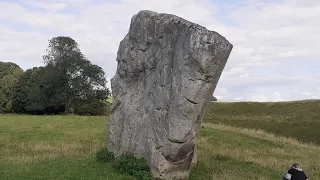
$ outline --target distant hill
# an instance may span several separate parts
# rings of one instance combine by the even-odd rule
[[[278,102],[238,102],[228,103],[224,102],[210,103],[206,111],[206,114],[204,118],[204,122],[208,122],[216,124],[220,124],[219,123],[236,127],[259,129],[265,130],[268,132],[283,136],[292,137],[305,142],[310,142],[320,144],[320,100],[304,100],[300,101]]]

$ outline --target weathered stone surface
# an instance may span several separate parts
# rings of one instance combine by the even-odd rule
[[[218,100],[217,99],[215,96],[213,96],[210,98],[210,102],[214,102]]]
[[[217,33],[173,15],[167,14],[160,14],[149,11],[141,11],[132,18],[129,32],[121,42],[117,56],[118,65],[116,74],[111,81],[113,97],[110,120],[108,128],[108,140],[107,147],[117,155],[128,152],[147,159],[152,173],[155,178],[166,179],[182,179],[188,176],[191,163],[194,156],[195,138],[204,114],[205,108],[211,97],[233,46],[222,36]]]

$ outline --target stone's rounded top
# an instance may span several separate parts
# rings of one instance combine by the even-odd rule
[[[172,14],[164,13],[159,13],[149,10],[142,10],[140,11],[132,17],[131,24],[135,22],[136,16],[139,19],[143,17],[145,18],[146,17],[152,18],[154,20],[159,20],[163,18],[167,19],[168,21],[169,19],[171,20],[166,22],[168,22],[172,21],[172,22],[186,25],[189,28],[193,30],[199,31],[204,33],[213,34],[220,36],[231,45],[231,47],[233,46],[225,37],[215,31],[211,30],[208,30],[207,28],[196,23],[191,22],[183,18]]]
[[[139,14],[145,14],[154,15],[158,15],[159,13],[149,10],[142,10],[137,13]]]

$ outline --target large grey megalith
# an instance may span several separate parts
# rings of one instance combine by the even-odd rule
[[[118,156],[123,153],[130,153],[146,159],[154,178],[163,179],[183,179],[188,177],[191,163],[194,157],[195,141],[206,107],[215,89],[233,46],[228,40],[216,32],[210,31],[203,27],[173,15],[146,11],[141,11],[132,17],[129,31],[120,44],[117,56],[117,72],[111,81],[113,100],[108,128],[108,137],[107,148]]]

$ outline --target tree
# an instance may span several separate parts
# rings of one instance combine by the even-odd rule
[[[39,80],[39,85],[42,93],[46,96],[46,100],[47,106],[56,110],[56,114],[61,112],[61,108],[65,109],[65,97],[64,92],[63,92],[61,87],[64,87],[65,81],[63,75],[60,70],[55,68],[51,65],[44,66],[44,70]]]
[[[40,90],[39,85],[39,81],[43,67],[37,68],[39,67],[34,67],[36,68],[29,69],[25,72],[23,74],[19,79],[16,85],[13,90],[14,94],[12,101],[13,110],[18,113],[38,113],[44,109],[45,107],[44,103],[45,101],[44,97]]]
[[[56,93],[54,100],[50,101],[53,105],[63,104],[65,108],[65,113],[69,113],[70,109],[75,109],[76,105],[79,109],[79,102],[85,103],[93,102],[97,103],[98,101],[103,107],[110,91],[106,87],[106,81],[105,74],[102,68],[96,65],[93,65],[81,52],[76,42],[72,38],[60,36],[52,38],[49,42],[49,45],[47,49],[47,54],[42,57],[46,66],[51,68],[48,76],[51,77],[50,72],[54,74],[55,77],[51,79],[51,84],[60,84],[49,88],[47,88]],[[44,81],[49,80],[45,78]]]
[[[12,89],[15,85],[19,78],[23,72],[23,70],[17,65],[13,63],[9,62],[0,62],[0,113],[7,113],[12,112],[12,99],[13,93]]]
[[[63,112],[64,107],[59,103],[54,104],[57,92],[54,91],[55,87],[60,85],[55,82],[57,78],[51,68],[46,66],[47,67],[36,67],[29,69],[21,76],[14,89],[13,88],[14,93],[13,100],[13,107],[14,111],[18,113],[39,114],[57,114]]]

